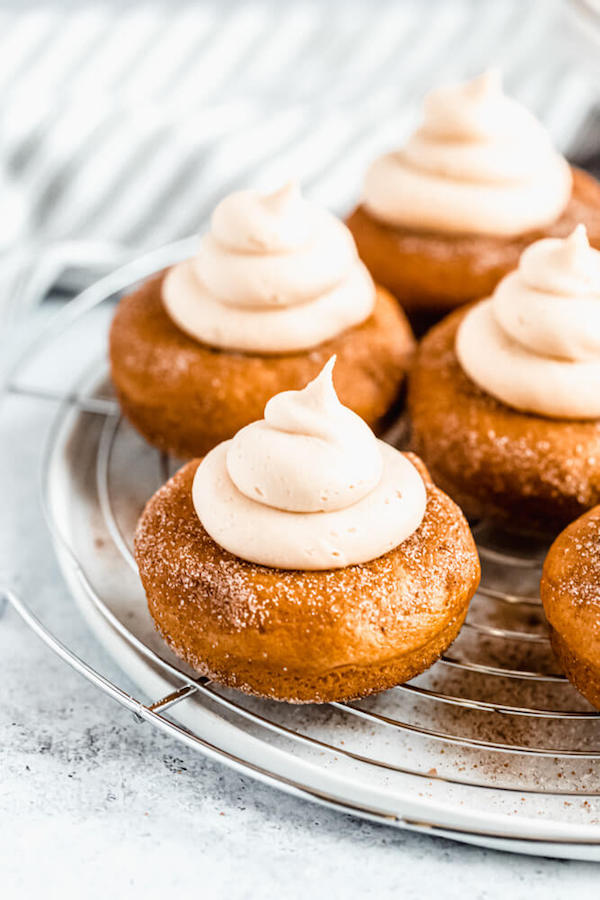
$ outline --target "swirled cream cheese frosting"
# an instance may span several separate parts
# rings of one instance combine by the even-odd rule
[[[316,379],[299,391],[287,391],[273,397],[266,405],[264,418],[241,429],[232,440],[220,444],[203,459],[195,474],[192,493],[195,510],[205,530],[220,545],[241,559],[275,568],[309,570],[333,569],[366,562],[387,553],[411,535],[421,523],[426,507],[426,490],[421,476],[407,458],[390,445],[378,440],[362,419],[340,403],[332,382],[333,356]]]
[[[587,419],[600,417],[600,252],[590,247],[584,225],[579,225],[567,239],[545,239],[531,245],[522,254],[518,269],[504,278],[498,285],[492,297],[479,303],[469,311],[459,326],[456,341],[456,351],[460,364],[469,377],[485,391],[515,409],[557,418]]]
[[[203,236],[196,256],[173,267],[163,281],[163,303],[172,320],[190,336],[208,345],[233,350],[268,354],[300,351],[312,348],[365,321],[374,309],[375,287],[364,265],[359,259],[352,235],[343,223],[329,212],[305,200],[295,183],[291,182],[273,194],[263,195],[253,190],[238,191],[228,196],[213,211],[210,231]]]
[[[383,155],[372,164],[366,175],[363,194],[364,207],[376,218],[392,225],[444,232],[511,236],[550,224],[561,215],[570,197],[572,178],[568,163],[553,147],[546,131],[530,112],[502,91],[498,70],[489,70],[470,82],[435,89],[425,97],[423,122],[401,150]]]

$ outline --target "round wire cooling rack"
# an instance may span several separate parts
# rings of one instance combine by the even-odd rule
[[[86,291],[60,311],[12,369],[5,384],[5,397],[19,398],[19,404],[36,403],[50,409],[40,463],[41,503],[58,561],[84,619],[126,676],[122,681],[91,666],[33,611],[31,599],[9,588],[3,592],[14,608],[51,649],[97,686],[145,720],[187,744],[279,788],[361,816],[394,825],[494,847],[530,853],[600,860],[600,716],[556,670],[537,590],[545,547],[534,541],[498,533],[484,521],[473,526],[482,562],[483,580],[458,639],[428,672],[383,694],[360,701],[298,707],[247,697],[200,678],[175,658],[157,636],[148,613],[132,553],[132,532],[145,501],[179,464],[147,445],[121,417],[107,375],[104,346],[114,298],[144,277],[191,252],[186,240],[128,265]],[[132,680],[143,700],[122,686]]]

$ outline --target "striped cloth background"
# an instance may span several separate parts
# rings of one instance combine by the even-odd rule
[[[0,163],[25,200],[27,219],[20,234],[15,213],[13,238],[18,238],[19,264],[30,266],[49,253],[94,258],[107,266],[123,247],[133,253],[199,230],[218,197],[240,185],[271,186],[293,174],[301,178],[307,192],[341,213],[354,202],[366,162],[383,149],[398,144],[414,122],[422,93],[434,84],[475,73],[492,63],[503,66],[507,88],[543,118],[561,149],[568,149],[595,99],[594,79],[565,33],[564,6],[557,0],[304,0],[288,2],[209,0],[123,3],[4,3],[0,8]],[[4,211],[15,208],[5,187]]]

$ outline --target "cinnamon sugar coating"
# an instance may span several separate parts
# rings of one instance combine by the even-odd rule
[[[436,482],[457,502],[468,516],[497,519],[515,530],[538,531],[554,534],[583,513],[600,502],[600,421],[552,419],[513,410],[476,386],[461,368],[454,350],[457,328],[468,310],[462,309],[453,313],[432,329],[421,342],[410,377],[408,405],[411,422],[411,448],[421,455]]]
[[[402,401],[405,377],[414,349],[414,338],[406,318],[392,297],[384,289],[378,289],[374,311],[368,320],[309,351],[277,356],[266,356],[223,351],[202,344],[188,336],[176,326],[165,311],[161,298],[162,273],[144,283],[136,291],[122,299],[115,314],[110,333],[110,359],[113,382],[124,414],[151,444],[184,458],[204,455],[219,443],[230,438],[245,425],[262,418],[266,401],[281,391],[302,388],[318,374],[332,354],[337,354],[334,381],[341,402],[355,411],[376,431],[382,431]]]
[[[352,213],[346,222],[354,237],[361,257],[376,281],[388,289],[399,300],[418,333],[457,306],[490,295],[500,278],[517,267],[522,251],[533,242],[545,237],[567,237],[580,222],[586,225],[591,245],[600,249],[600,184],[589,174],[573,168],[573,189],[571,198],[561,217],[552,225],[509,238],[503,237],[435,233],[388,225],[375,219],[361,205]]]
[[[480,577],[478,556],[468,525],[457,506],[433,484],[419,459],[409,455],[426,481],[428,500],[424,519],[415,533],[395,549],[369,563],[328,571],[301,571],[273,569],[242,561],[216,544],[205,531],[193,509],[191,487],[198,460],[189,462],[149,500],[139,522],[135,540],[136,557],[151,613],[159,630],[171,648],[199,673],[245,692],[291,702],[324,702],[364,696],[407,680],[430,666],[457,635]]]
[[[574,522],[560,534],[551,547],[544,564],[541,586],[541,597],[551,629],[552,647],[565,673],[579,691],[600,710],[600,507],[596,507]]]

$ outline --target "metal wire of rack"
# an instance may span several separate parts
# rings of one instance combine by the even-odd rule
[[[46,442],[41,467],[42,504],[52,539],[70,561],[80,583],[97,612],[134,651],[173,680],[174,689],[147,704],[136,699],[89,666],[47,629],[15,591],[7,588],[3,594],[30,627],[65,661],[128,709],[182,741],[280,787],[359,815],[468,840],[484,835],[491,840],[547,843],[551,838],[496,829],[493,824],[461,829],[396,814],[365,802],[356,803],[249,761],[209,741],[165,715],[184,701],[198,698],[243,728],[251,728],[261,741],[319,753],[333,765],[344,759],[363,769],[379,769],[429,785],[438,782],[457,787],[510,794],[581,798],[600,797],[600,781],[592,765],[600,760],[600,714],[579,698],[561,673],[554,670],[539,601],[531,587],[538,577],[544,548],[516,549],[499,542],[483,522],[474,527],[484,571],[482,584],[459,639],[431,670],[431,678],[393,687],[379,706],[377,701],[329,704],[329,714],[336,716],[338,740],[297,722],[289,709],[281,716],[281,704],[253,702],[198,677],[142,639],[113,610],[57,520],[49,492],[50,468],[67,416],[90,416],[97,421],[98,438],[93,451],[94,483],[103,526],[122,564],[133,573],[137,572],[132,552],[131,514],[127,523],[115,505],[113,475],[119,450],[129,431],[113,398],[90,386],[90,370],[75,389],[53,390],[39,384],[24,384],[20,377],[26,365],[59,334],[107,300],[165,264],[188,254],[189,242],[183,242],[124,267],[86,291],[61,312],[12,369],[5,384],[4,394],[45,401],[58,405]],[[591,764],[585,776],[573,770],[573,778],[522,778],[516,769],[503,779],[463,772],[464,766],[452,765],[441,771],[425,762],[376,753],[347,741],[347,723],[416,740],[466,753],[483,753],[486,759],[509,758],[559,764]],[[600,828],[584,837],[570,837],[567,829],[560,835],[559,845],[600,846]],[[171,473],[177,462],[155,452],[156,487]],[[543,730],[554,725],[568,728],[557,737]],[[474,729],[465,728],[465,716],[478,716]],[[522,730],[534,722],[537,742]],[[95,386],[105,365],[93,364]],[[517,704],[506,699],[511,690],[523,698]],[[531,693],[542,690],[545,703],[531,698]]]

